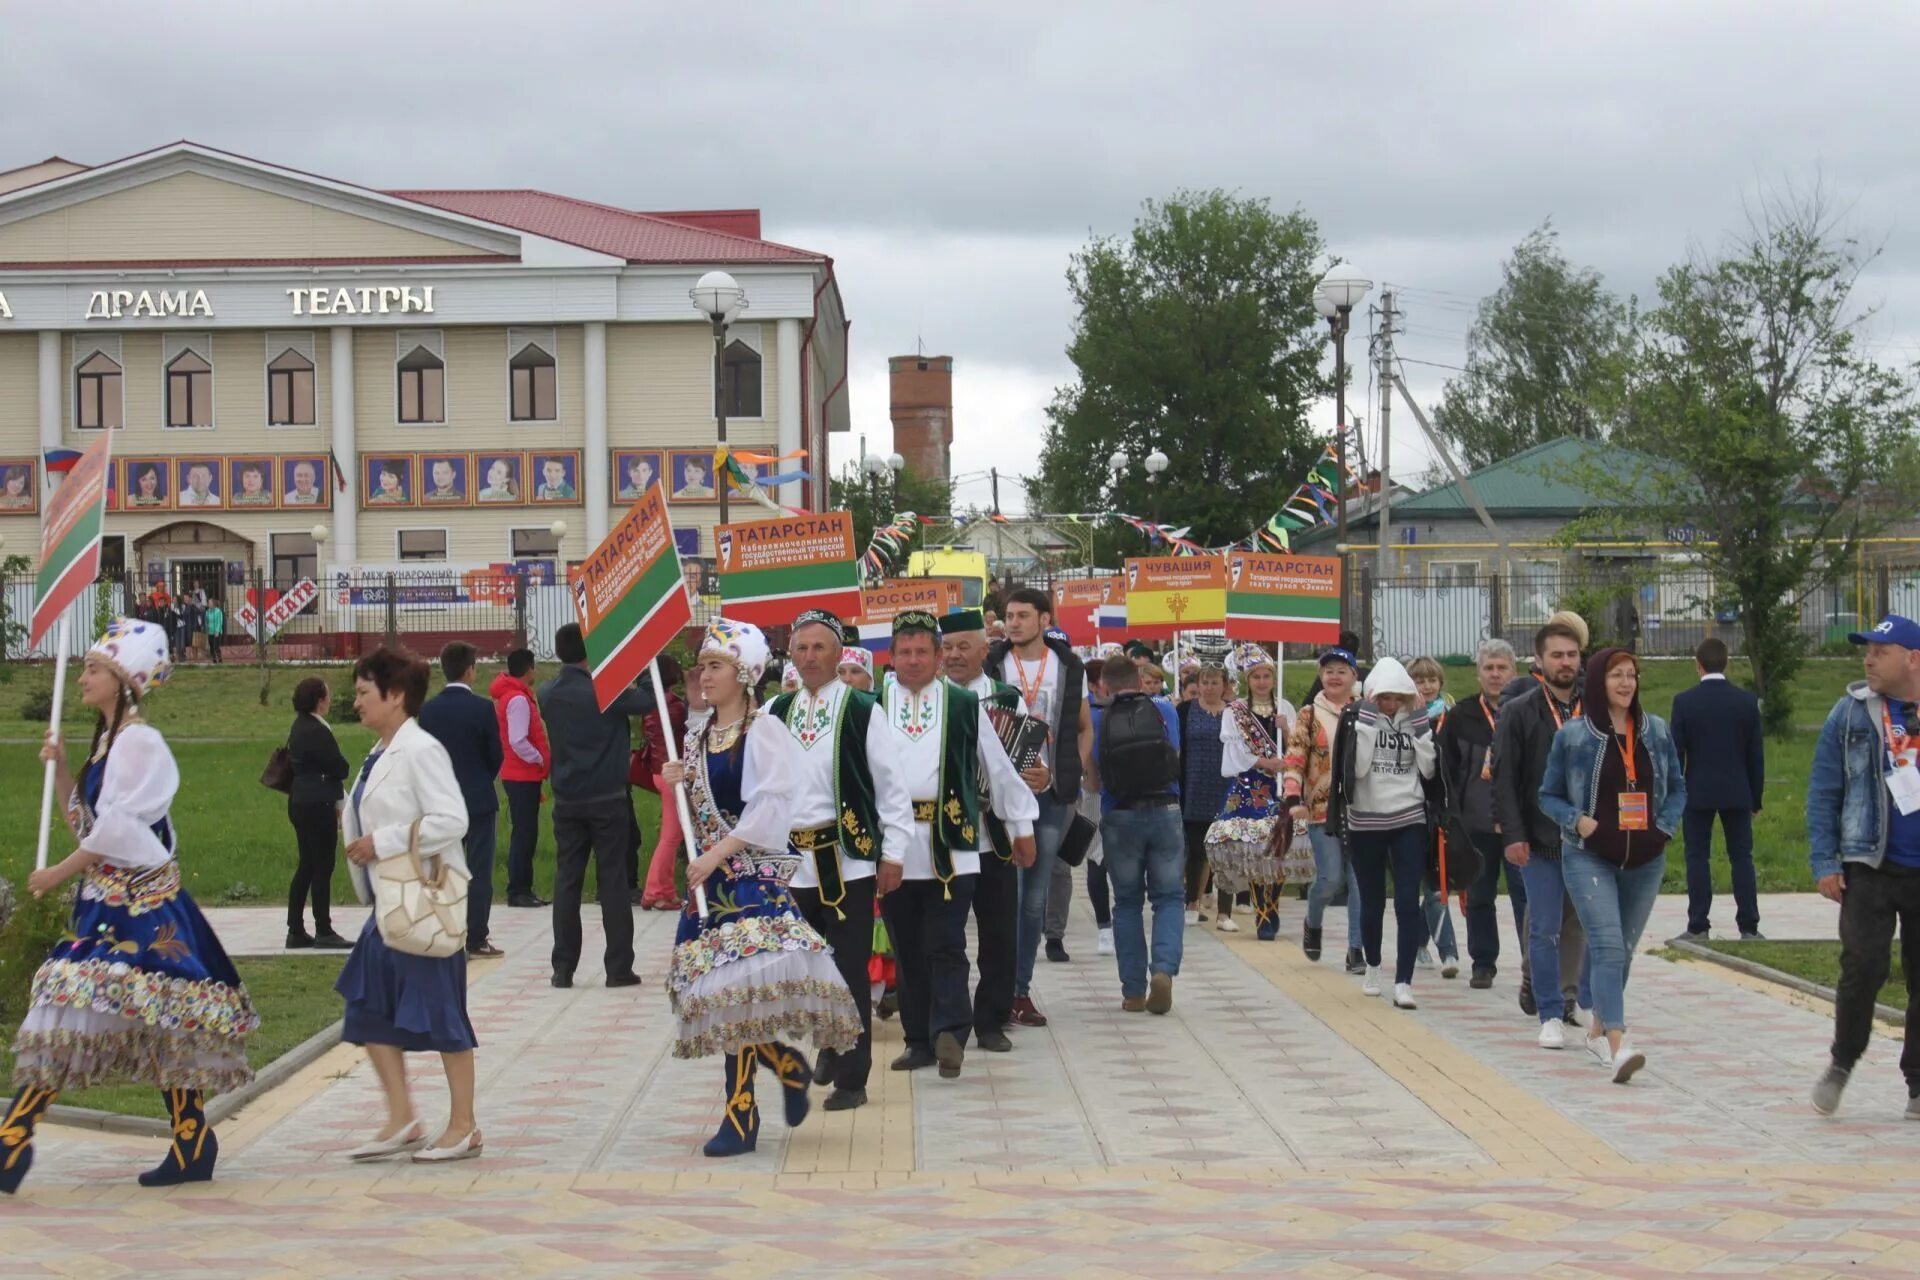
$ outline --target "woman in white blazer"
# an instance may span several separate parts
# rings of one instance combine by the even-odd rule
[[[481,1154],[482,1136],[474,1116],[476,1041],[466,1006],[467,964],[464,948],[445,958],[416,956],[388,948],[371,916],[363,927],[335,987],[346,1001],[343,1040],[364,1046],[386,1096],[388,1120],[374,1138],[348,1154],[358,1162],[410,1153],[415,1163],[463,1159]],[[380,648],[355,664],[355,710],[379,741],[359,771],[343,814],[343,832],[355,890],[362,903],[373,899],[369,869],[375,862],[407,854],[417,822],[419,852],[466,872],[462,840],[467,828],[467,809],[445,748],[413,718],[426,697],[429,675],[427,662],[403,650]],[[409,1050],[441,1053],[450,1093],[450,1117],[444,1130],[429,1144],[409,1094],[403,1056]]]

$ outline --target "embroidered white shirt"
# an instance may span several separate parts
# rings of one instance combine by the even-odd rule
[[[789,731],[797,749],[790,753],[793,772],[791,827],[801,829],[836,824],[835,793],[838,755],[836,737],[841,705],[849,690],[837,677],[811,693],[804,687],[795,693]],[[875,788],[883,860],[900,864],[913,838],[912,806],[896,763],[890,736],[875,722],[870,728],[866,748]],[[840,874],[846,883],[874,876],[877,864],[840,853]],[[811,858],[803,858],[791,881],[791,888],[819,888],[818,870]],[[876,708],[875,721],[884,713]]]
[[[891,749],[897,758],[911,798],[915,800],[939,800],[940,774],[945,745],[944,681],[936,680],[917,694],[898,683],[886,689],[883,707],[892,736]],[[978,767],[988,783],[991,810],[1005,822],[1011,837],[1029,836],[1038,813],[1037,799],[1015,771],[982,707],[978,713]],[[931,842],[931,824],[915,822],[903,869],[904,880],[935,879]],[[981,847],[987,843],[986,831],[980,830],[973,850],[952,849],[955,875],[978,874]]]

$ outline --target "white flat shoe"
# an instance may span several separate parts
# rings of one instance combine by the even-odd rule
[[[1230,917],[1221,917],[1216,923],[1216,930],[1222,932],[1239,932],[1239,927],[1235,921]]]
[[[477,1128],[472,1130],[457,1143],[449,1147],[442,1148],[429,1146],[415,1152],[411,1158],[414,1163],[426,1163],[456,1161],[478,1157],[483,1151],[481,1133]]]
[[[348,1152],[348,1158],[356,1163],[383,1159],[413,1151],[425,1146],[427,1140],[420,1122],[415,1121],[388,1139],[376,1138]]]

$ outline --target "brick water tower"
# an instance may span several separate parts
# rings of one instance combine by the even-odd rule
[[[905,355],[890,358],[890,413],[893,429],[894,450],[904,457],[907,469],[916,476],[946,482],[951,479],[952,413],[952,357],[930,355]]]

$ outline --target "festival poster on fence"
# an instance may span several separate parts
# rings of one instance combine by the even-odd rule
[[[1053,590],[1053,616],[1055,625],[1067,633],[1071,644],[1081,646],[1097,643],[1101,622],[1099,615],[1102,606],[1123,605],[1126,598],[1125,579],[1118,574],[1055,582]]]
[[[571,583],[597,699],[604,710],[692,620],[691,607],[662,487],[657,481],[645,496],[631,506],[601,544],[571,574]]]
[[[1128,558],[1126,562],[1127,605],[1127,635],[1144,640],[1170,640],[1178,630],[1221,627],[1226,617],[1226,563],[1224,555],[1204,555],[1181,557]]]
[[[715,530],[717,572],[723,613],[730,618],[766,627],[790,625],[795,615],[806,609],[823,609],[848,619],[862,610],[860,571],[855,554],[852,515],[844,510],[722,525]]]
[[[964,606],[964,584],[962,579],[935,577],[883,579],[880,583],[863,589],[861,610],[855,621],[858,643],[879,662],[890,661],[890,646],[893,620],[901,613],[915,610],[930,613],[937,618]]]
[[[1226,620],[1227,637],[1237,641],[1337,643],[1342,583],[1339,557],[1270,553],[1234,552],[1229,557]]]

